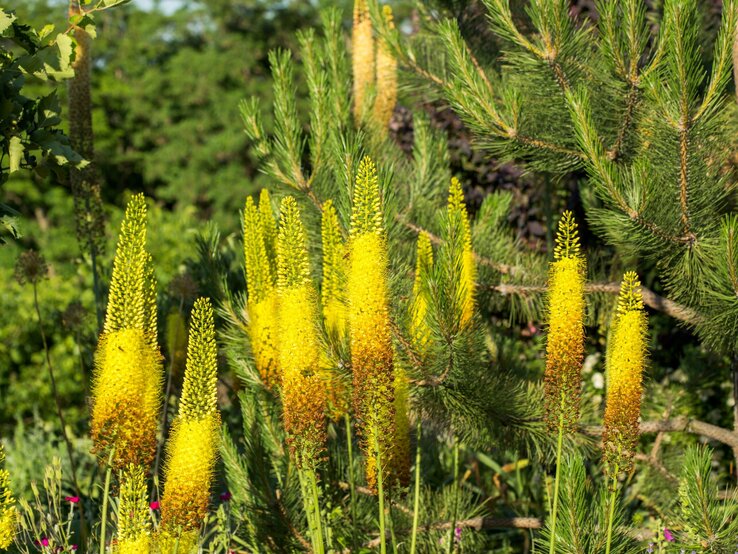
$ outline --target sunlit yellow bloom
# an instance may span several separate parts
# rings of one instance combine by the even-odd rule
[[[262,195],[258,209],[251,197],[247,198],[244,213],[244,250],[248,292],[249,334],[254,362],[265,385],[271,388],[278,380],[277,316],[278,304],[274,280],[275,268],[270,261],[270,252],[273,259],[275,249],[273,233],[274,220],[268,194]]]
[[[433,251],[429,235],[422,231],[418,236],[417,247],[415,275],[413,287],[413,294],[411,308],[411,335],[417,349],[424,350],[430,338],[430,330],[426,319],[428,310],[429,294],[425,282],[433,265]]]
[[[192,314],[185,375],[179,409],[167,447],[167,460],[165,468],[165,487],[161,505],[162,515],[160,544],[169,537],[180,537],[180,541],[189,539],[187,533],[198,530],[208,511],[210,494],[219,445],[220,416],[217,407],[217,350],[212,308],[208,299],[200,298],[195,303]]]
[[[374,121],[378,128],[386,132],[397,101],[397,61],[391,51],[389,46],[384,40],[380,40],[377,48],[376,65],[376,96],[374,104]],[[386,3],[383,7],[383,16],[389,28],[393,30],[394,24],[392,10]]]
[[[586,262],[580,251],[580,243],[576,224],[572,212],[566,211],[560,219],[554,255],[555,259],[550,265],[548,289],[549,311],[545,378],[546,420],[550,429],[558,428],[560,420],[566,429],[573,430],[578,421],[581,384],[581,371],[584,349],[584,328],[585,306],[584,293]]]
[[[354,109],[354,116],[357,124],[361,122],[365,108],[366,96],[369,88],[375,83],[375,48],[373,34],[373,29],[366,0],[355,0],[353,15],[352,48],[353,83]]]
[[[395,408],[395,377],[389,303],[387,247],[384,232],[382,209],[376,167],[369,158],[364,158],[359,166],[354,192],[350,240],[350,265],[347,287],[349,314],[350,343],[354,381],[353,385],[354,403],[365,455],[367,480],[370,487],[375,487],[377,482],[377,445],[387,474],[384,482],[391,485],[391,480],[404,481],[409,467],[402,467],[400,458],[395,456],[394,445],[398,443]]]
[[[9,472],[2,465],[5,459],[5,454],[2,444],[0,444],[0,550],[6,550],[12,545],[16,532],[17,516],[17,512],[14,499],[10,487],[10,479]]]
[[[346,331],[346,319],[347,315],[345,293],[346,265],[346,249],[341,232],[338,216],[331,200],[327,200],[323,207],[322,221],[323,273],[321,295],[325,325],[329,334],[338,338],[342,338]]]
[[[321,371],[322,358],[317,325],[317,296],[311,280],[306,237],[297,203],[293,197],[286,197],[281,204],[281,218],[277,241],[278,291],[280,302],[279,322],[280,364],[282,379],[283,418],[292,453],[298,464],[316,464],[325,448],[326,435],[325,422],[327,382],[325,372]]]
[[[617,308],[609,340],[606,373],[607,377],[607,391],[605,415],[604,452],[609,471],[629,471],[639,436],[639,419],[643,389],[642,382],[647,356],[647,318],[643,305],[639,279],[635,272],[628,272],[623,276]]]
[[[124,470],[121,482],[118,512],[117,537],[117,545],[115,550],[116,554],[148,554],[151,550],[151,521],[147,496],[146,475],[143,467],[131,465]]]
[[[92,389],[92,412],[91,431],[96,450],[104,460],[114,447],[113,465],[119,470],[130,464],[148,466],[153,459],[156,448],[156,435],[162,392],[162,362],[157,343],[156,287],[150,255],[146,251],[146,207],[143,195],[135,195],[127,206],[115,255],[107,312],[103,332],[98,343]]]
[[[476,285],[476,263],[472,248],[471,229],[461,183],[454,177],[451,181],[448,202],[448,212],[451,226],[458,229],[461,233],[459,244],[461,249],[460,257],[461,261],[461,268],[460,281],[458,289],[459,321],[462,328],[468,326],[472,319],[475,311]]]

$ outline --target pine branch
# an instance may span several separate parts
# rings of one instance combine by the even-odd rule
[[[641,286],[644,303],[651,308],[691,325],[698,323],[701,318],[694,310],[658,294],[647,288]],[[502,283],[498,285],[481,285],[504,295],[512,295],[527,296],[546,293],[547,289],[546,285],[523,285]],[[616,282],[607,282],[605,283],[589,283],[585,285],[585,293],[601,293],[617,295],[621,285]]]
[[[738,433],[712,424],[697,420],[684,416],[680,416],[669,420],[653,421],[640,422],[640,432],[644,434],[664,432],[684,432],[702,436],[716,441],[731,447],[732,448],[738,448]],[[595,437],[601,435],[604,430],[603,426],[582,426],[581,431],[586,435]]]

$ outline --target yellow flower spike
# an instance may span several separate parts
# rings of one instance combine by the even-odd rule
[[[549,270],[548,297],[549,306],[545,380],[546,421],[550,430],[556,430],[561,420],[566,431],[573,431],[578,422],[580,410],[581,374],[584,352],[584,328],[585,306],[584,292],[586,269],[586,262],[581,253],[577,225],[571,212],[565,211],[559,222],[554,258]]]
[[[151,520],[149,512],[149,505],[147,496],[146,473],[142,467],[131,465],[123,471],[120,490],[120,498],[118,510],[117,543],[115,550],[116,554],[148,554],[151,550]]]
[[[322,299],[323,315],[327,332],[340,340],[344,337],[346,330],[346,319],[347,315],[345,295],[346,263],[345,259],[346,249],[341,232],[338,216],[332,201],[328,200],[324,205],[321,224],[323,255],[323,274],[321,294]]]
[[[430,339],[430,331],[426,321],[429,299],[429,294],[425,286],[425,281],[433,265],[433,250],[429,235],[425,232],[421,232],[418,236],[416,260],[416,265],[411,308],[411,335],[416,348],[422,351]]]
[[[259,220],[267,258],[270,264],[272,274],[276,276],[276,248],[277,224],[272,207],[270,195],[267,188],[263,188],[260,193],[259,200]]]
[[[374,121],[378,128],[386,133],[389,124],[392,117],[397,99],[398,84],[397,75],[397,60],[393,55],[388,44],[380,39],[377,50],[376,63],[376,96],[374,104]],[[392,10],[389,5],[383,5],[383,16],[389,28],[393,30],[394,24]]]
[[[279,317],[280,366],[282,374],[283,419],[293,457],[300,466],[313,466],[318,463],[325,449],[326,435],[326,375],[321,369],[321,353],[317,325],[317,298],[311,279],[306,236],[296,201],[292,196],[283,199],[281,206],[281,217],[277,240],[278,292],[281,306]]]
[[[451,181],[448,202],[448,212],[451,223],[460,225],[462,234],[461,272],[458,292],[460,296],[459,301],[460,310],[459,319],[462,328],[469,325],[475,312],[476,294],[476,263],[472,249],[471,228],[461,184],[454,176]]]
[[[372,25],[366,0],[354,0],[352,39],[353,94],[354,98],[354,117],[357,125],[361,122],[364,113],[367,91],[375,82],[375,50]]]
[[[350,346],[352,360],[354,408],[357,416],[366,460],[367,482],[372,489],[377,485],[376,446],[378,442],[383,465],[387,474],[383,482],[390,486],[393,480],[404,482],[409,467],[401,466],[402,460],[394,455],[393,445],[400,443],[397,433],[395,407],[395,377],[387,276],[388,272],[388,256],[383,224],[383,218],[376,166],[369,158],[364,158],[359,165],[354,192],[349,251],[350,265],[347,282],[347,295],[349,311]]]
[[[0,550],[5,550],[9,549],[13,542],[16,532],[17,516],[17,512],[14,499],[10,487],[10,479],[9,472],[2,466],[5,459],[4,447],[0,443]]]
[[[104,330],[98,342],[95,358],[95,370],[93,378],[91,432],[96,452],[105,460],[109,452],[114,448],[113,466],[119,470],[131,464],[148,466],[155,456],[157,431],[163,384],[162,361],[157,342],[156,285],[151,258],[146,249],[146,207],[143,195],[132,196],[126,210],[116,251]]]
[[[603,437],[604,455],[609,472],[627,472],[631,469],[633,457],[639,436],[639,422],[643,389],[642,381],[647,359],[647,318],[643,305],[640,283],[637,274],[631,271],[624,275],[619,295],[617,313],[615,314],[608,347],[606,374],[607,380],[607,392],[604,422],[605,430]]]
[[[397,367],[395,372],[394,393],[395,424],[396,432],[392,456],[394,475],[398,480],[401,486],[407,486],[410,481],[411,452],[409,411],[410,403],[410,394],[409,379],[406,372],[401,367]]]
[[[278,380],[277,317],[278,302],[274,282],[276,268],[270,262],[269,252],[274,252],[274,239],[272,235],[274,220],[268,193],[262,194],[258,208],[251,197],[247,198],[244,213],[244,251],[247,282],[249,321],[249,335],[255,364],[265,386],[270,387],[276,384]]]
[[[180,552],[187,552],[190,546],[182,550],[183,542],[188,543],[193,535],[196,543],[199,529],[207,513],[219,445],[220,416],[217,407],[217,350],[212,306],[208,298],[199,298],[194,305],[191,320],[186,369],[179,409],[167,447],[167,456],[164,491],[161,504],[162,513],[160,547],[173,537],[180,539]]]

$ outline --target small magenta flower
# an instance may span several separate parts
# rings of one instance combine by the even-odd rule
[[[226,491],[220,494],[220,500],[223,502],[227,502],[231,500],[232,496],[232,494],[228,491]]]
[[[151,510],[158,510],[160,507],[160,502],[158,501],[154,501],[149,504]]]
[[[462,532],[462,528],[457,526],[454,531],[454,539],[456,543],[460,543],[461,542]]]
[[[71,545],[70,549],[73,551],[77,551],[78,549],[78,545],[74,544],[72,545]]]
[[[669,528],[664,528],[663,535],[664,533],[664,539],[668,542],[674,542],[675,539],[674,538],[672,534],[668,529]]]
[[[49,546],[50,543],[48,538],[44,537],[43,537],[40,542],[41,542],[41,545],[44,546],[44,547]]]
[[[80,499],[80,497],[78,496],[67,496],[66,495],[65,500],[73,504],[79,503]]]

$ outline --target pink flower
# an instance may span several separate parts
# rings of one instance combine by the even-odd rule
[[[150,503],[150,509],[154,510],[158,510],[160,507],[160,502],[158,501],[154,501]]]
[[[78,496],[67,496],[66,495],[65,500],[73,504],[75,504],[79,502],[80,501],[80,497]]]
[[[40,542],[42,546],[49,546],[49,539],[45,537],[43,537]]]
[[[228,491],[224,491],[220,496],[220,500],[224,502],[225,502],[229,501],[232,497],[232,494]]]
[[[665,527],[663,532],[664,536],[664,539],[668,542],[674,542],[675,539],[674,538],[671,532],[666,528]]]

